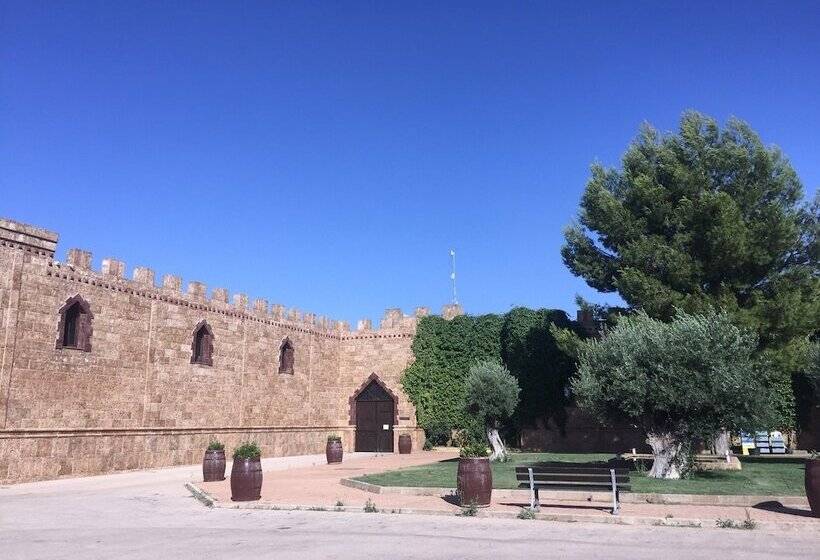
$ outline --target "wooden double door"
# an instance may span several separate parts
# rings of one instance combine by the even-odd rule
[[[356,400],[356,434],[355,447],[356,451],[369,452],[394,452],[393,427],[395,420],[395,403],[387,392],[380,386],[374,382],[363,391]]]

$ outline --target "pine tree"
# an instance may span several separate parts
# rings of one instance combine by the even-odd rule
[[[727,312],[735,323],[754,332],[759,340],[758,350],[768,356],[783,374],[780,395],[782,427],[791,426],[795,412],[790,377],[802,368],[796,348],[820,326],[820,244],[818,240],[818,200],[811,205],[804,201],[802,184],[786,157],[775,147],[765,147],[756,133],[744,122],[731,118],[723,129],[713,119],[691,111],[683,115],[677,133],[662,134],[646,124],[624,154],[620,169],[608,169],[596,163],[582,198],[578,221],[566,229],[562,258],[571,271],[600,292],[617,292],[631,308],[644,311],[651,317],[669,321],[677,308],[695,314],[717,309]]]

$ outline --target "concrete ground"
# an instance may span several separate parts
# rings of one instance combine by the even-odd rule
[[[729,558],[816,558],[820,545],[820,531],[804,530],[782,531],[648,527],[457,517],[299,511],[278,511],[207,508],[195,500],[182,484],[202,479],[198,467],[185,467],[0,487],[0,559],[16,560],[87,558],[150,559],[190,559],[241,557],[311,560],[322,558],[453,558],[490,559],[537,556],[622,559]],[[264,461],[270,479],[292,475],[312,463],[322,463],[322,456]],[[348,467],[369,470],[377,459],[367,457],[347,457]]]

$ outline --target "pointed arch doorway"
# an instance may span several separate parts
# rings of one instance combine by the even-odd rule
[[[374,374],[368,380],[363,388],[354,395],[355,424],[356,428],[355,443],[355,450],[362,452],[394,452],[393,433],[393,428],[396,421],[396,401],[394,396],[381,382]]]

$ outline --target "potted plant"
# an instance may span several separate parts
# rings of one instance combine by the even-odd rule
[[[224,449],[224,444],[216,440],[212,440],[209,444],[205,452],[202,465],[204,482],[221,481],[225,478],[226,461]]]
[[[398,446],[400,454],[410,454],[412,450],[412,439],[410,434],[400,434],[398,440]]]
[[[812,512],[815,517],[820,517],[820,456],[817,451],[812,451],[810,457],[806,460],[805,467],[805,489],[807,498]]]
[[[488,456],[487,445],[474,436],[467,436],[461,447],[457,473],[457,491],[462,507],[485,507],[490,505],[492,490],[492,473]]]
[[[263,476],[261,466],[261,450],[255,442],[244,442],[234,450],[230,483],[231,487],[231,500],[236,501],[252,501],[260,499]]]
[[[327,464],[341,463],[343,459],[343,449],[341,437],[335,434],[327,436],[326,451]]]

